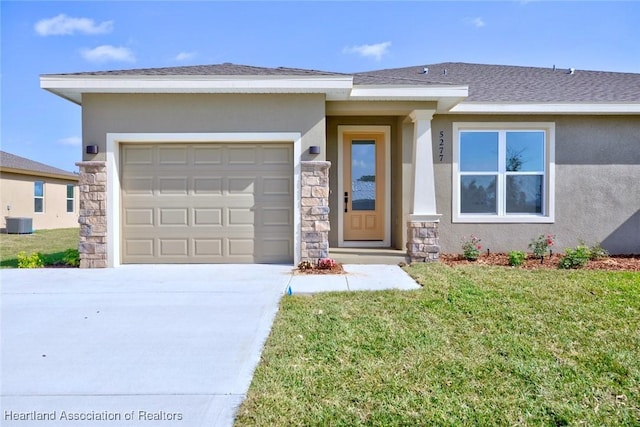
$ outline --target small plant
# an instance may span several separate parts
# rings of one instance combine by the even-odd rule
[[[468,260],[475,261],[479,257],[482,246],[480,245],[481,239],[471,234],[468,240],[465,236],[462,240],[463,257]]]
[[[73,267],[79,267],[80,263],[80,258],[79,251],[76,249],[67,249],[64,254],[62,261],[64,264]]]
[[[32,253],[31,255],[27,255],[26,252],[21,252],[17,254],[18,264],[18,268],[40,268],[44,267],[44,259],[41,253]]]
[[[322,258],[324,259],[319,259],[317,264],[317,268],[323,270],[329,270],[333,269],[336,265],[336,261],[330,258]]]
[[[594,245],[589,248],[590,254],[590,258],[591,260],[595,260],[609,257],[609,255],[608,251],[601,246],[600,243],[595,243]]]
[[[569,248],[565,250],[565,254],[559,263],[558,267],[562,269],[572,269],[581,268],[585,266],[591,258],[590,248],[585,245],[579,245],[573,249]]]
[[[509,252],[508,257],[509,261],[509,265],[516,267],[517,267],[523,264],[527,257],[527,254],[523,251],[516,251],[514,250]]]
[[[543,261],[544,257],[547,252],[551,253],[550,247],[553,246],[554,242],[555,236],[548,234],[547,235],[541,234],[536,238],[531,240],[531,242],[528,247],[531,249],[535,257]]]
[[[310,261],[306,260],[304,260],[299,263],[297,267],[299,271],[304,271],[313,269],[313,265]]]

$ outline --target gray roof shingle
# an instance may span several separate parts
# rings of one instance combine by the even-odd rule
[[[272,76],[303,76],[307,77],[330,76],[353,76],[355,85],[427,86],[438,85],[468,85],[469,95],[465,102],[507,103],[640,103],[640,74],[611,72],[577,70],[572,74],[567,69],[462,63],[456,62],[435,64],[361,72],[350,74],[282,67],[274,68],[258,67],[228,63],[213,65],[190,66],[90,72],[67,74],[58,74],[65,76],[112,76],[116,77],[173,76],[245,76],[249,77]],[[422,71],[428,67],[428,74]]]
[[[242,65],[227,63],[223,64],[154,68],[87,72],[63,74],[58,75],[75,76],[334,76],[339,75],[350,76],[347,74],[284,67],[270,68]]]
[[[77,180],[79,176],[71,172],[67,171],[51,166],[25,158],[2,151],[0,151],[0,168],[6,168],[17,169],[34,173],[35,174],[52,174],[66,176],[72,179]]]
[[[406,85],[453,84],[469,86],[469,95],[465,102],[517,102],[524,103],[551,102],[564,103],[593,102],[640,102],[640,74],[576,70],[572,75],[568,69],[543,68],[461,63],[440,63],[435,64],[358,73],[354,73],[354,84],[365,85]],[[428,68],[428,73],[424,73],[424,68]]]

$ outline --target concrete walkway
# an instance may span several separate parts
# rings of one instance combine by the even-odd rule
[[[69,269],[1,270],[1,377],[0,424],[4,426],[108,425],[117,426],[231,426],[236,411],[246,393],[282,296],[290,287],[292,294],[338,290],[416,289],[418,285],[397,266],[345,266],[348,275],[305,276],[292,274],[292,266],[242,265],[136,266],[110,269],[89,270]]]

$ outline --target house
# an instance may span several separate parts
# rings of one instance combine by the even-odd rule
[[[84,161],[80,163],[82,267],[116,266],[122,263],[289,263],[329,256],[333,247],[406,248],[413,261],[436,260],[439,253],[460,253],[462,238],[475,234],[490,251],[526,250],[530,240],[541,234],[555,234],[557,250],[583,242],[599,242],[612,253],[640,253],[640,74],[459,63],[444,63],[349,74],[285,68],[266,68],[229,64],[49,75],[41,75],[41,87],[82,107]]]
[[[4,233],[7,231],[7,218],[26,218],[30,219],[32,229],[36,230],[43,229],[68,228],[78,227],[79,209],[78,185],[79,175],[2,151],[0,151],[0,206],[3,212],[0,225]]]

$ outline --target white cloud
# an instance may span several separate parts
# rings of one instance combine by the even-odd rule
[[[123,47],[117,47],[109,45],[104,45],[91,49],[85,49],[81,51],[83,58],[89,61],[94,62],[118,61],[135,62],[135,57],[133,53],[129,48]]]
[[[355,53],[360,55],[364,57],[374,57],[378,61],[380,61],[383,55],[389,53],[389,49],[392,43],[388,41],[386,42],[371,45],[367,44],[362,45],[358,46],[348,46],[343,49],[343,53]]]
[[[362,169],[367,168],[368,165],[364,160],[354,159],[353,158],[352,163],[353,168],[360,168]]]
[[[73,136],[71,137],[63,138],[58,140],[57,143],[62,145],[71,146],[81,146],[82,142],[81,138],[77,136]]]
[[[196,56],[196,52],[180,52],[174,59],[174,60],[179,61],[187,61],[192,59]]]
[[[43,19],[37,22],[34,27],[36,32],[41,36],[60,35],[72,35],[76,32],[86,34],[102,34],[111,32],[113,29],[113,21],[107,21],[97,24],[92,19],[86,18],[74,18],[62,14],[48,19]]]
[[[486,24],[483,18],[481,17],[476,17],[472,18],[465,18],[465,23],[477,27],[475,28],[480,28],[485,26]]]

